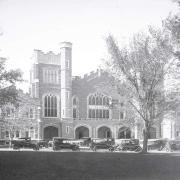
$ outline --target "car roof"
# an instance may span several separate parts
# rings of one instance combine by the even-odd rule
[[[58,137],[53,137],[53,139],[66,140],[76,140],[72,138],[68,138]]]

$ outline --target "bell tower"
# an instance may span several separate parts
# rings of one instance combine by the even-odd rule
[[[60,46],[61,64],[61,120],[71,120],[72,118],[72,43],[68,42],[62,42],[61,44],[60,42]]]

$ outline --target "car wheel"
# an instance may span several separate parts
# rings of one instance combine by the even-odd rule
[[[18,147],[16,146],[13,146],[13,150],[17,150],[21,148]]]
[[[75,147],[77,148],[73,148],[72,151],[79,151],[79,148]]]
[[[93,149],[94,152],[98,151],[97,150],[96,146],[94,146]]]
[[[39,150],[39,147],[35,146],[36,147],[32,147],[34,148],[32,149],[36,151]]]
[[[137,149],[135,149],[135,152],[141,152],[142,150],[142,148],[141,147],[137,147]]]
[[[122,151],[127,151],[127,149],[128,148],[124,147],[123,146]]]

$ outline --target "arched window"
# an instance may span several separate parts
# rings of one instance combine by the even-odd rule
[[[92,96],[89,96],[88,103],[90,105],[92,105]]]
[[[96,100],[96,105],[99,105],[99,97],[97,95]]]
[[[47,117],[57,117],[57,97],[53,95],[47,95],[46,97],[45,95],[44,102],[44,116]]]
[[[90,105],[95,105],[95,98],[96,97],[92,96],[92,104]]]
[[[99,100],[99,105],[102,105],[102,97],[100,97]]]
[[[73,118],[78,118],[79,102],[78,99],[75,95],[75,97],[73,97],[73,104],[72,102],[73,106]]]
[[[88,98],[88,106],[89,104],[88,109],[88,118],[96,118],[100,119],[104,118],[105,119],[109,119],[109,110],[110,112],[109,105],[109,97],[103,94],[99,93],[97,93],[90,95]]]
[[[103,100],[103,105],[106,105],[106,97],[104,97]]]

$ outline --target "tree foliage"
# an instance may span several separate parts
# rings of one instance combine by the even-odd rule
[[[21,70],[6,70],[5,65],[6,58],[0,58],[0,107],[2,107],[8,103],[16,104],[17,100],[18,92],[15,85],[16,85],[16,82],[20,82],[24,80],[22,80],[22,75],[20,71]]]
[[[109,35],[106,40],[107,45],[110,56],[110,60],[108,61],[108,65],[111,72],[115,77],[121,81],[123,80],[126,84],[125,86],[130,103],[138,113],[144,123],[144,143],[143,149],[146,153],[147,149],[147,143],[149,131],[152,126],[156,123],[161,120],[162,112],[166,109],[168,109],[167,103],[163,93],[164,79],[165,75],[172,72],[172,68],[174,64],[173,52],[174,52],[170,35],[166,29],[160,30],[149,26],[148,33],[139,33],[135,35],[130,43],[127,47],[121,48],[118,45],[115,39],[112,35]]]
[[[164,25],[169,31],[171,34],[171,38],[173,42],[173,44],[176,48],[176,52],[175,50],[174,55],[178,57],[180,60],[180,49],[179,51],[180,45],[180,10],[178,13],[173,15],[171,14],[163,21]],[[180,8],[180,0],[173,0],[174,3],[175,1]]]

